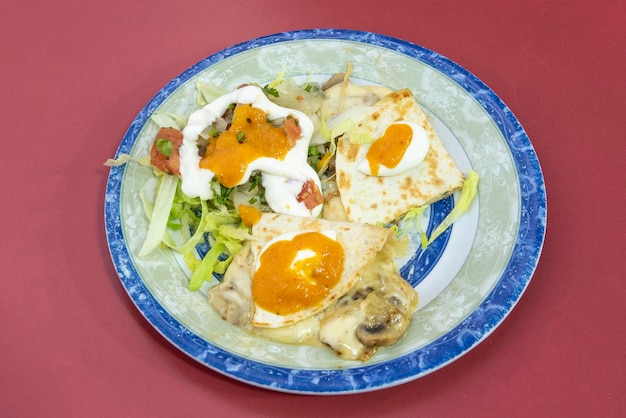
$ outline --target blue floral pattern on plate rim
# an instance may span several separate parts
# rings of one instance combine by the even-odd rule
[[[149,116],[168,95],[195,74],[224,59],[252,49],[272,44],[297,40],[342,40],[367,44],[392,50],[422,62],[448,76],[479,102],[495,123],[505,139],[516,165],[521,200],[520,223],[513,251],[506,267],[495,286],[474,312],[440,338],[424,347],[399,358],[375,364],[336,370],[293,369],[265,364],[240,357],[213,345],[189,330],[168,313],[145,287],[133,264],[124,240],[120,218],[120,202],[116,197],[121,187],[124,169],[112,167],[108,180],[105,204],[105,223],[110,252],[121,282],[137,308],[154,328],[167,340],[187,355],[213,370],[245,383],[273,390],[305,394],[337,394],[363,392],[391,387],[420,378],[447,365],[465,354],[482,341],[501,324],[519,300],[529,283],[537,265],[544,241],[547,216],[547,206],[545,186],[539,162],[531,142],[515,116],[496,94],[476,77],[457,64],[435,52],[409,42],[375,33],[338,29],[314,29],[280,33],[258,38],[230,47],[207,58],[187,69],[156,94],[132,123],[119,148],[118,153],[129,152],[136,137]]]

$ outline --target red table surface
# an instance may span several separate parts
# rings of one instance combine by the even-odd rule
[[[624,213],[626,53],[626,4],[622,1],[376,1],[261,1],[257,2],[161,1],[88,2],[75,0],[22,1],[5,4],[0,15],[0,117],[2,121],[1,231],[2,287],[0,294],[0,416],[10,417],[47,416],[397,416],[620,416],[626,408],[626,332],[623,323],[626,311],[626,270]],[[169,344],[147,323],[126,294],[114,270],[104,234],[103,201],[108,169],[102,163],[114,154],[126,129],[146,102],[170,80],[191,65],[224,48],[249,39],[280,31],[332,27],[376,32],[420,44],[455,61],[480,78],[500,96],[523,124],[540,158],[547,186],[549,213],[545,245],[536,273],[517,307],[491,336],[457,361],[425,377],[391,389],[347,396],[306,396],[272,392],[229,379],[195,362]]]

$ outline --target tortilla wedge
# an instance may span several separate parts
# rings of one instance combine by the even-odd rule
[[[431,204],[451,194],[462,187],[465,177],[447,152],[424,112],[409,89],[401,89],[387,95],[374,104],[370,113],[357,122],[357,129],[362,132],[370,132],[373,139],[380,137],[388,124],[402,120],[413,122],[422,126],[429,136],[430,147],[423,161],[416,167],[397,175],[385,177],[368,176],[357,170],[358,163],[365,158],[369,144],[352,144],[345,135],[339,138],[337,143],[336,162],[337,184],[347,217],[350,221],[374,224],[385,224],[397,220],[411,208]]]
[[[282,326],[291,324],[320,311],[347,292],[362,276],[366,268],[375,258],[378,253],[394,233],[391,229],[365,224],[340,221],[332,221],[319,218],[312,218],[300,217],[271,213],[264,213],[261,218],[253,227],[252,233],[251,252],[256,261],[264,245],[272,239],[280,235],[293,232],[321,232],[329,230],[335,231],[337,235],[337,241],[342,245],[345,257],[342,275],[337,286],[331,289],[324,301],[317,306],[309,308],[292,316],[279,317],[268,312],[256,310],[253,315],[253,324],[260,327],[269,326],[270,322],[278,323]]]

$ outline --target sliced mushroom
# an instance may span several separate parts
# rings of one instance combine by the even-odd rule
[[[365,321],[360,324],[356,330],[356,336],[359,341],[366,346],[371,347],[387,346],[395,343],[401,339],[407,331],[411,321],[411,316],[407,309],[400,303],[398,297],[385,297],[384,291],[376,291],[369,294],[362,303],[362,307],[366,314]]]

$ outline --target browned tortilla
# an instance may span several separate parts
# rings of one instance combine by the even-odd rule
[[[337,144],[336,161],[337,184],[347,216],[350,221],[374,224],[385,224],[398,219],[411,208],[432,203],[445,197],[461,188],[465,178],[444,147],[424,112],[409,89],[403,89],[391,93],[381,99],[372,107],[372,111],[356,125],[359,131],[369,131],[374,139],[380,137],[388,124],[402,120],[413,122],[423,127],[428,134],[430,142],[429,150],[424,160],[416,167],[398,175],[383,177],[368,176],[356,170],[358,164],[364,157],[370,144],[352,145],[345,136],[339,139]]]

